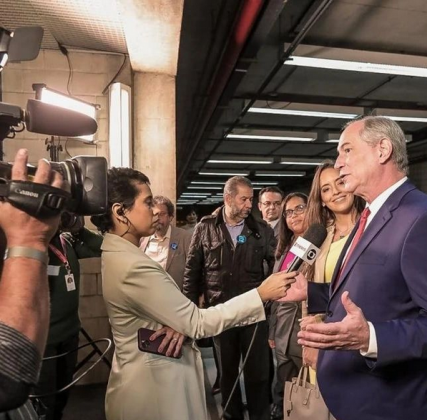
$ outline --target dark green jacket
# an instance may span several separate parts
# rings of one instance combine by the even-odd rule
[[[49,282],[51,309],[49,332],[47,344],[52,345],[57,344],[77,334],[80,329],[80,321],[78,313],[79,301],[80,277],[80,272],[79,259],[85,258],[100,257],[101,253],[100,247],[103,240],[102,236],[84,228],[75,236],[69,233],[64,233],[60,234],[65,238],[67,258],[71,268],[76,286],[76,290],[72,291],[67,291],[65,280],[66,268],[59,258],[49,249],[49,265],[60,267],[59,276],[49,276]],[[53,245],[63,253],[59,235],[55,235],[51,242],[52,246]]]

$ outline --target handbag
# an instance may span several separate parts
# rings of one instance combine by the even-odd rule
[[[334,418],[328,409],[319,390],[317,382],[313,385],[308,381],[309,367],[307,366],[302,366],[297,377],[292,378],[292,381],[287,381],[285,384],[284,407],[284,420],[333,420]]]

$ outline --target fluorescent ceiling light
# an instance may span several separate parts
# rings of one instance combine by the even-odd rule
[[[290,65],[306,67],[341,70],[346,71],[351,71],[373,73],[419,77],[427,77],[427,68],[384,64],[371,63],[367,62],[340,60],[309,57],[291,56],[290,59],[284,62],[285,65]]]
[[[270,186],[273,186],[278,185],[278,182],[273,182],[267,181],[269,182],[265,181],[267,182],[252,182],[252,185]]]
[[[192,189],[209,190],[221,190],[224,188],[222,187],[213,186],[209,187],[197,186],[190,186],[192,185],[188,186],[188,189]]]
[[[386,117],[391,119],[395,121],[406,122],[420,122],[424,123],[427,122],[427,117],[414,117],[396,116],[389,116],[383,115]]]
[[[256,171],[255,174],[257,176],[261,176],[261,177],[265,176],[274,177],[298,177],[305,176],[306,172],[304,171],[286,171],[278,172],[280,171],[275,172],[269,171],[268,172],[262,171]]]
[[[250,173],[248,171],[230,172],[216,172],[218,171],[212,172],[208,172],[202,171],[204,172],[199,172],[199,175],[214,176],[246,176]]]
[[[201,181],[192,181],[191,184],[195,184],[198,185],[196,184],[205,185],[223,185],[226,183],[224,182],[217,182]]]
[[[256,157],[244,157],[240,158],[222,157],[219,156],[215,158],[207,161],[207,163],[224,164],[272,164],[274,160],[273,158],[269,158],[263,157],[264,158]]]
[[[353,119],[357,117],[357,114],[343,113],[338,113],[315,111],[296,110],[286,109],[260,108],[256,108],[252,107],[247,112],[256,113],[272,114],[287,115],[301,116],[314,117],[325,118],[348,119]]]
[[[326,143],[339,143],[339,139],[328,139],[330,140],[326,140]],[[405,138],[407,143],[411,142],[412,140],[412,135],[406,135],[405,133]]]
[[[307,142],[311,142],[315,140],[317,138],[313,137],[305,137],[287,136],[283,136],[261,135],[238,134],[237,134],[228,134],[225,138],[232,139],[246,139],[261,140],[282,141],[286,141]]]
[[[201,199],[209,197],[205,195],[182,195],[179,200],[184,199],[184,200],[187,199],[191,199],[189,198],[196,199]]]
[[[318,166],[322,163],[324,159],[321,160],[317,159],[305,158],[281,158],[281,164],[296,165],[311,165]]]
[[[194,197],[194,196],[207,197],[211,195],[211,193],[205,192],[197,193],[199,192],[185,192],[181,194],[181,197],[191,196]]]
[[[288,109],[259,108],[250,108],[247,112],[269,114],[288,115],[323,118],[342,119],[350,120],[354,119],[360,115],[357,114],[343,113],[339,113],[319,111],[294,110]],[[394,121],[407,122],[418,122],[423,123],[427,122],[427,117],[413,117],[403,116],[385,115],[381,115]]]

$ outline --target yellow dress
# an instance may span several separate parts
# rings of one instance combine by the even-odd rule
[[[324,283],[330,283],[336,266],[340,255],[347,240],[349,235],[347,235],[334,242],[332,242],[328,251],[325,262]],[[310,367],[310,381],[313,385],[316,380],[316,372]]]

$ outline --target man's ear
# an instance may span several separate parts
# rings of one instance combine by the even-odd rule
[[[380,163],[385,163],[391,158],[393,150],[393,147],[390,139],[386,137],[384,137],[379,141],[378,145],[378,149],[379,159]]]

